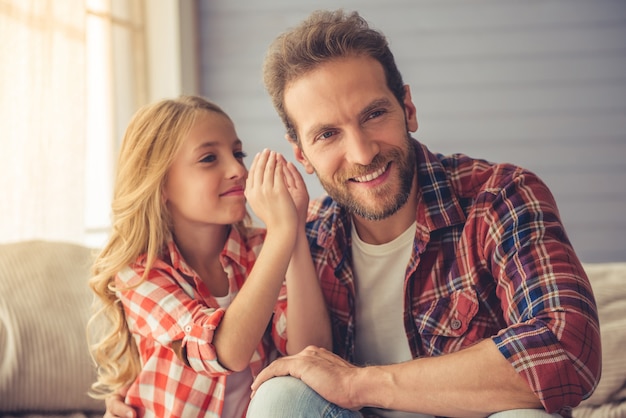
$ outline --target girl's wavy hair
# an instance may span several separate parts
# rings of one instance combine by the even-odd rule
[[[183,96],[175,100],[165,100],[140,108],[132,119],[125,133],[118,158],[112,205],[112,227],[109,240],[94,261],[89,286],[95,294],[92,315],[88,325],[87,334],[91,355],[97,366],[97,380],[91,387],[90,395],[95,398],[104,398],[133,381],[140,371],[140,360],[136,345],[127,324],[122,304],[116,296],[114,280],[118,272],[133,262],[141,255],[146,255],[146,266],[143,276],[144,280],[151,267],[166,247],[171,235],[171,218],[163,199],[163,189],[169,168],[195,122],[199,113],[207,110],[229,117],[219,106],[200,97],[194,96]]]
[[[382,64],[388,86],[402,107],[405,95],[404,84],[385,36],[380,32],[370,27],[367,22],[356,12],[347,13],[340,9],[335,11],[318,10],[314,12],[302,23],[277,37],[268,49],[263,66],[263,75],[264,83],[274,106],[292,140],[298,142],[295,127],[284,106],[284,95],[286,86],[324,63],[341,57],[358,56],[369,56]]]

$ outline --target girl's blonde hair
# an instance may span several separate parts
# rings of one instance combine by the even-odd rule
[[[145,278],[151,267],[162,252],[171,234],[171,219],[163,199],[162,192],[168,170],[201,111],[215,112],[229,117],[222,109],[213,103],[196,96],[183,96],[175,100],[164,100],[141,108],[133,117],[125,133],[118,160],[112,205],[112,228],[108,242],[98,255],[93,265],[89,285],[95,294],[94,311],[89,323],[87,332],[91,355],[98,367],[97,380],[92,386],[91,397],[104,398],[133,381],[138,374],[141,366],[138,351],[127,324],[122,304],[116,296],[114,282],[116,274],[145,253],[146,259]]]

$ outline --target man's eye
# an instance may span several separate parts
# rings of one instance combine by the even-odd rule
[[[333,131],[325,131],[327,132],[323,132],[319,137],[319,139],[327,139],[333,136],[336,133]]]
[[[378,117],[384,114],[386,112],[383,110],[377,110],[372,112],[368,115],[368,119],[373,119]]]
[[[209,154],[201,159],[200,162],[205,163],[207,163],[214,162],[216,158],[215,155]]]

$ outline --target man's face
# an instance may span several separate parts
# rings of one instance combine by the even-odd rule
[[[324,64],[287,85],[284,97],[285,107],[298,135],[300,146],[293,145],[296,158],[302,163],[308,173],[316,173],[322,185],[331,197],[353,214],[372,220],[383,219],[393,214],[405,204],[411,191],[415,170],[415,155],[409,132],[417,130],[416,112],[407,86],[403,109],[387,86],[383,69],[379,62],[369,57],[361,56],[340,58]]]

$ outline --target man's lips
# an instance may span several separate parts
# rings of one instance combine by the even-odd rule
[[[388,168],[390,163],[386,165],[371,173],[361,176],[351,178],[350,180],[356,182],[360,183],[369,182],[379,177],[383,174],[385,173]]]

